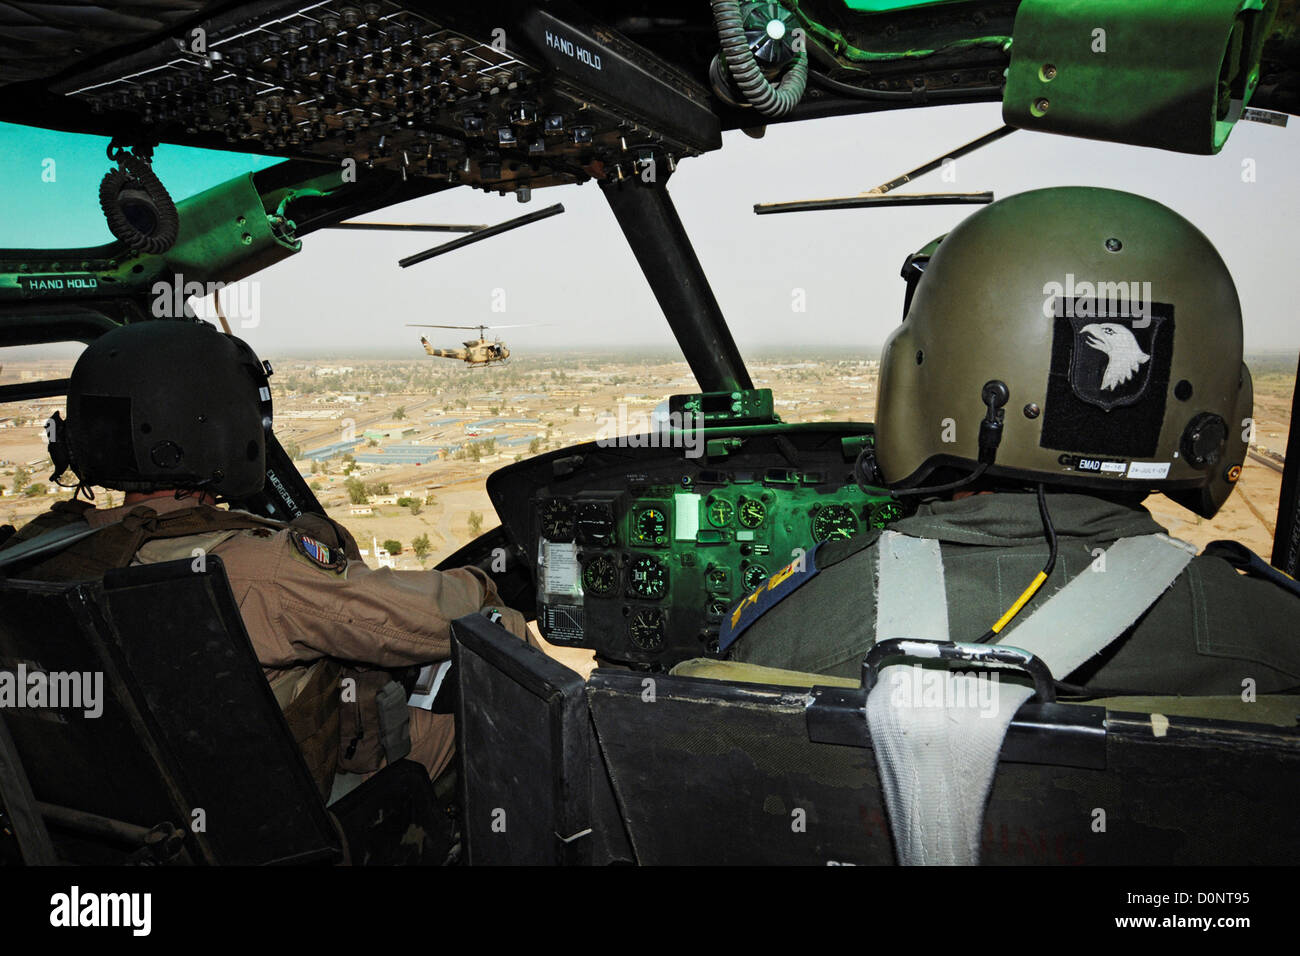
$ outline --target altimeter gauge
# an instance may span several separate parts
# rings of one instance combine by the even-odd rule
[[[575,528],[574,513],[571,505],[566,499],[549,499],[542,507],[540,514],[543,537],[552,542],[570,542],[574,539]]]

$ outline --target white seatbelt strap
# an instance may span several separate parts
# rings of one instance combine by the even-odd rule
[[[1104,554],[1035,612],[1004,633],[997,642],[1030,651],[1044,661],[1056,678],[1062,679],[1100,652],[1129,627],[1169,588],[1195,555],[1194,546],[1161,533],[1117,540]]]
[[[878,572],[876,595],[877,618],[875,641],[902,638],[948,641],[949,627],[940,541],[909,536],[884,530],[877,542]]]
[[[867,721],[900,864],[976,864],[984,810],[1006,730],[1019,707],[1032,696],[1031,688],[998,680],[995,671],[960,673],[911,665],[884,667],[867,701]],[[1171,584],[1195,554],[1190,545],[1161,534],[1122,539],[1105,552],[1104,561],[1081,573],[999,642],[1031,651],[1045,661],[1055,677],[1063,677],[1118,638]],[[899,637],[948,640],[945,587],[938,542],[884,532],[879,545],[877,641]]]

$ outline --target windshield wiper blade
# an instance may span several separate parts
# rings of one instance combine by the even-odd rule
[[[565,211],[563,204],[557,204],[477,231],[399,260],[399,266],[405,268],[465,246],[559,214]]]

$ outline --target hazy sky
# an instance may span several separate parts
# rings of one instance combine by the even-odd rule
[[[758,217],[753,203],[858,193],[1000,125],[998,104],[977,104],[841,118],[771,127],[762,141],[731,132],[720,151],[680,163],[669,187],[741,350],[796,343],[859,347],[880,345],[899,319],[904,286],[897,273],[905,256],[951,228],[978,207],[854,210]],[[506,332],[510,346],[655,344],[673,346],[670,332],[596,185],[537,189],[530,205],[462,188],[408,203],[369,218],[415,221],[492,223],[560,201],[567,213],[405,270],[395,261],[440,239],[421,234],[324,232],[307,237],[302,253],[262,274],[260,325],[243,332],[263,352],[297,347],[346,349],[357,342],[381,349],[418,345],[404,321],[473,324],[552,322],[551,327]],[[1247,348],[1300,347],[1292,273],[1296,266],[1294,230],[1300,208],[1300,131],[1241,122],[1220,155],[1206,158],[1020,131],[956,163],[956,184],[944,183],[937,172],[916,181],[916,191],[993,190],[998,197],[1033,188],[1067,184],[1102,185],[1144,193],[1177,209],[1211,237],[1234,273],[1243,302]],[[792,312],[792,289],[806,289],[807,313]],[[504,289],[506,312],[492,312],[493,289]],[[1256,182],[1242,182],[1243,160],[1254,159]],[[455,344],[455,332],[436,337]]]
[[[900,318],[903,285],[897,273],[905,256],[946,231],[978,207],[854,210],[758,217],[753,203],[856,194],[1001,125],[998,103],[908,110],[776,126],[761,140],[727,133],[722,151],[681,162],[669,187],[742,351],[783,345],[871,347],[880,345]],[[667,325],[597,186],[587,185],[536,190],[531,204],[461,188],[371,214],[371,219],[492,224],[561,201],[566,214],[404,270],[396,261],[450,235],[324,231],[307,236],[301,253],[256,276],[257,326],[236,330],[264,354],[378,352],[419,356],[418,331],[403,323],[494,324],[548,323],[548,327],[503,332],[515,350],[553,346],[674,345]],[[1143,193],[1183,213],[1215,242],[1234,274],[1244,307],[1247,349],[1296,348],[1300,343],[1294,298],[1295,227],[1300,206],[1300,131],[1241,122],[1220,155],[1206,158],[1021,131],[957,162],[955,184],[931,173],[903,191],[994,191],[997,196],[1052,185],[1100,185]],[[433,330],[434,344],[455,346],[461,334]],[[805,290],[807,312],[791,311],[795,288]],[[102,166],[87,162],[89,201]],[[1255,182],[1243,182],[1243,160],[1254,160]],[[16,223],[11,219],[2,231],[11,243]]]

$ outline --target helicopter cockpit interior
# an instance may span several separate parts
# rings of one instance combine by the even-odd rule
[[[753,750],[790,732],[835,755],[792,759],[798,786],[829,787],[825,807],[857,814],[853,776],[865,773],[855,681],[780,688],[725,676],[709,688],[673,670],[688,661],[721,661],[726,622],[764,584],[799,566],[815,545],[887,527],[905,507],[862,468],[874,440],[871,424],[782,422],[771,389],[755,387],[668,188],[680,162],[705,163],[732,130],[760,137],[768,126],[944,104],[1001,101],[1005,127],[859,196],[758,206],[758,215],[893,205],[988,204],[989,193],[901,193],[907,181],[1018,129],[1203,155],[1220,151],[1238,122],[1280,123],[1300,110],[1300,8],[1289,0],[1093,0],[867,0],[467,3],[421,0],[226,3],[174,0],[121,12],[111,4],[32,4],[28,22],[0,24],[0,121],[41,130],[109,137],[100,203],[115,240],[93,248],[0,248],[0,347],[89,341],[123,324],[158,320],[155,287],[179,279],[173,318],[185,318],[189,284],[232,283],[293,257],[318,230],[357,227],[357,217],[448,189],[475,189],[533,202],[533,191],[577,183],[602,194],[698,385],[661,406],[652,430],[553,450],[497,469],[486,486],[501,525],[442,560],[438,567],[480,566],[551,645],[592,649],[605,673],[587,684],[466,624],[457,647],[466,755],[459,796],[474,814],[526,780],[559,796],[510,853],[499,849],[484,822],[467,823],[470,862],[690,862],[703,846],[727,861],[763,861],[761,851],[731,853],[746,827],[790,814],[783,796],[712,831],[698,819],[669,835],[677,793],[654,778],[678,757],[702,773],[707,747],[691,736],[691,723],[712,716]],[[1034,784],[1058,756],[1073,771],[1154,766],[1148,721],[1041,699],[1014,725],[1015,775]],[[1167,746],[1206,750],[1225,780],[1241,771],[1245,737],[1279,783],[1272,810],[1300,772],[1300,737],[1285,723],[1239,735],[1197,715],[1175,719]],[[175,201],[149,161],[167,143],[259,157],[258,167]],[[303,474],[271,435],[265,489],[230,505],[277,520],[324,512]],[[1149,819],[1133,824],[1161,861],[1178,862],[1259,852],[1205,837],[1250,802],[1234,797],[1192,837],[1165,840]],[[889,859],[889,839],[880,821],[865,845],[843,828],[806,846],[771,845],[778,861]],[[132,620],[143,634],[150,620],[120,579],[103,594],[77,594],[67,619],[86,629]],[[1293,575],[1300,566],[1300,453],[1288,458],[1271,563]],[[297,792],[308,834],[257,863],[338,858],[323,806]],[[646,676],[660,680],[665,748],[637,749],[633,700]],[[519,706],[517,754],[464,704],[470,689]],[[32,804],[31,788],[4,788],[6,770],[27,760],[66,797],[73,779],[0,743],[0,805]],[[400,261],[404,269],[558,213],[553,207],[480,229]],[[189,843],[193,859],[213,863],[257,857],[252,837],[223,848],[170,831],[147,845]],[[0,385],[0,403],[63,396],[66,378]],[[169,797],[202,773],[163,773],[149,815],[167,817]],[[354,849],[380,839],[357,804],[344,824]],[[234,613],[214,585],[182,596],[186,607]],[[298,788],[302,776],[266,750],[267,777]],[[34,588],[21,618],[34,628],[51,595]],[[150,655],[104,650],[126,677]],[[924,252],[907,260],[908,299],[927,262]],[[122,726],[155,728],[143,704]],[[129,801],[99,807],[100,817],[129,816]],[[489,365],[510,354],[479,335]],[[115,835],[140,844],[137,820]],[[139,758],[166,766],[166,745]],[[139,586],[192,587],[159,576]],[[759,758],[717,772],[752,771]],[[1129,861],[1118,849],[1094,859]]]

